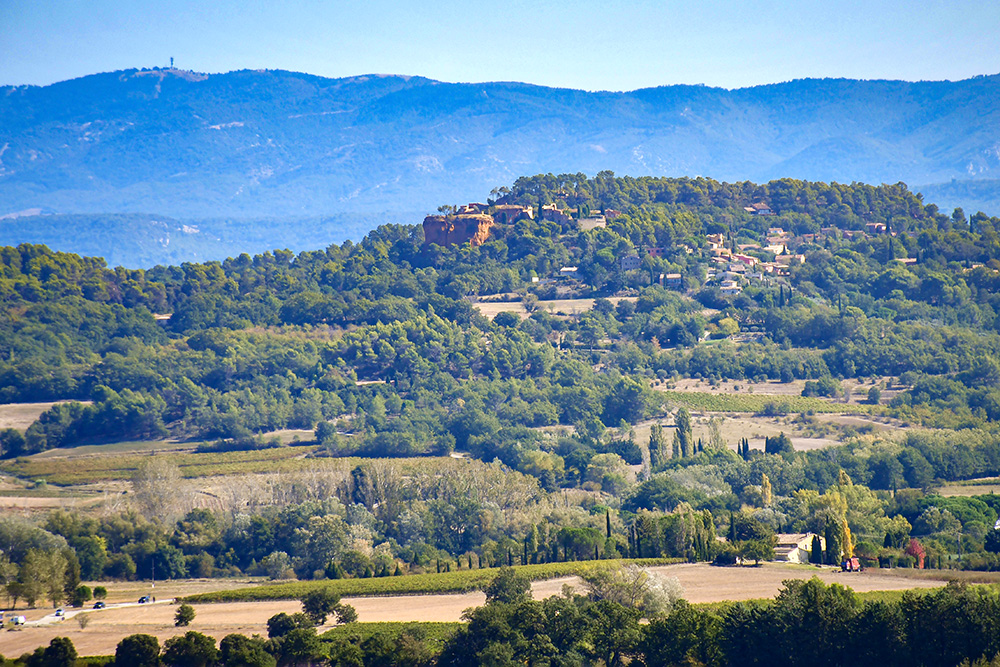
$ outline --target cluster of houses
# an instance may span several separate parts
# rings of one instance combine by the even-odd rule
[[[470,203],[460,207],[456,212],[457,215],[486,214],[491,211],[494,222],[498,224],[510,224],[524,219],[535,220],[537,211],[535,207],[509,204],[503,204],[491,206],[481,203]],[[578,218],[581,210],[573,208],[561,208],[555,204],[542,205],[540,211],[542,220],[551,221],[563,224]],[[607,221],[621,215],[621,211],[613,209],[606,209],[602,211],[593,211],[582,222],[588,222],[593,226],[603,226]]]
[[[819,233],[795,236],[779,227],[769,227],[764,242],[743,244],[737,246],[727,245],[723,233],[706,235],[706,243],[711,256],[711,265],[707,274],[706,282],[718,281],[722,294],[738,294],[749,281],[767,281],[788,276],[792,266],[806,262],[804,254],[791,252],[800,245],[816,243],[833,236],[851,239],[888,233],[884,223],[868,223],[863,230],[842,230],[832,227],[822,228]],[[534,220],[540,215],[541,219],[562,224],[577,220],[587,228],[602,226],[609,220],[621,215],[620,211],[609,209],[592,212],[584,219],[577,218],[583,211],[551,204],[544,205],[539,208],[510,204],[490,205],[479,203],[468,203],[455,211],[456,217],[490,216],[495,224],[511,224],[521,220]],[[635,252],[617,258],[618,268],[623,272],[639,270],[644,256],[663,257],[667,249],[661,247],[643,246]],[[766,202],[758,202],[744,207],[744,211],[754,216],[770,216],[775,214]],[[666,273],[659,276],[659,284],[680,289],[684,283],[681,273]],[[577,266],[562,266],[553,279],[571,282],[576,279]],[[759,256],[760,252],[775,256],[772,261],[764,261]],[[915,260],[900,260],[908,264]],[[694,249],[684,248],[688,254]]]
[[[710,234],[705,237],[711,256],[712,265],[708,273],[708,281],[714,280],[721,277],[720,290],[725,294],[739,293],[742,289],[740,279],[762,281],[771,277],[783,277],[788,275],[792,265],[804,263],[806,257],[802,254],[793,254],[789,252],[790,237],[783,228],[773,227],[768,230],[765,244],[741,244],[734,250],[727,246],[723,234]],[[774,261],[764,261],[746,251],[758,250],[774,254]]]

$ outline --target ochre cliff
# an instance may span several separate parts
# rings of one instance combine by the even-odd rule
[[[423,222],[425,245],[437,244],[444,247],[454,245],[468,243],[474,246],[480,246],[488,239],[493,223],[493,217],[483,214],[460,214],[445,216],[427,216]]]

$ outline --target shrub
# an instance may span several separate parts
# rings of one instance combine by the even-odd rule
[[[185,604],[181,604],[178,608],[175,617],[175,626],[178,627],[188,626],[195,617],[195,610],[191,605]]]
[[[194,631],[188,631],[185,635],[171,638],[165,642],[162,660],[165,665],[176,665],[180,667],[205,667],[216,664],[218,657],[218,650],[213,638]]]
[[[117,644],[114,663],[115,667],[158,667],[160,663],[159,657],[160,647],[157,637],[145,634],[134,634],[124,638]]]
[[[74,591],[71,600],[72,606],[79,607],[83,606],[87,602],[92,599],[92,591],[87,585],[79,585]]]
[[[530,581],[511,567],[502,567],[499,572],[485,589],[487,602],[515,603],[530,600]]]

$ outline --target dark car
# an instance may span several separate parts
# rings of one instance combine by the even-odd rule
[[[106,603],[103,601],[98,601],[93,605],[93,609],[103,609],[106,607]]]
[[[150,600],[149,596],[143,596],[139,598],[138,603],[140,604],[144,604],[149,602]]]

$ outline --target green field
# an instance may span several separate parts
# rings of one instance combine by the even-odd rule
[[[193,603],[228,602],[298,599],[311,590],[323,588],[342,596],[365,597],[370,596],[447,593],[465,592],[483,589],[497,574],[498,568],[486,568],[443,573],[432,573],[391,577],[309,581],[300,581],[263,585],[255,587],[199,594],[186,597],[184,601]],[[647,566],[672,564],[685,561],[681,559],[637,559],[633,560],[578,561],[514,566],[518,572],[533,581],[573,575],[584,576],[595,571],[624,563],[630,563]]]
[[[262,473],[291,472],[314,469],[319,466],[350,470],[365,460],[358,457],[330,458],[306,458],[318,449],[310,444],[261,450],[211,453],[181,452],[160,453],[156,455],[177,465],[183,478]],[[150,454],[113,454],[108,456],[96,455],[57,458],[50,456],[24,457],[0,463],[0,472],[26,479],[41,480],[57,485],[77,485],[130,479],[142,463],[149,460]],[[418,467],[422,470],[433,472],[462,464],[460,460],[447,457],[417,457],[392,460],[403,469]]]
[[[709,393],[705,392],[685,392],[665,390],[660,392],[668,402],[694,410],[713,412],[767,413],[770,405],[778,410],[773,414],[802,413],[823,413],[877,415],[884,411],[883,406],[837,403],[815,397],[742,394],[738,395]]]
[[[337,626],[325,632],[321,635],[323,639],[356,638],[359,643],[364,641],[377,634],[386,637],[392,642],[405,632],[424,637],[430,642],[440,647],[458,631],[465,624],[460,622],[392,622],[362,623],[356,622]]]

